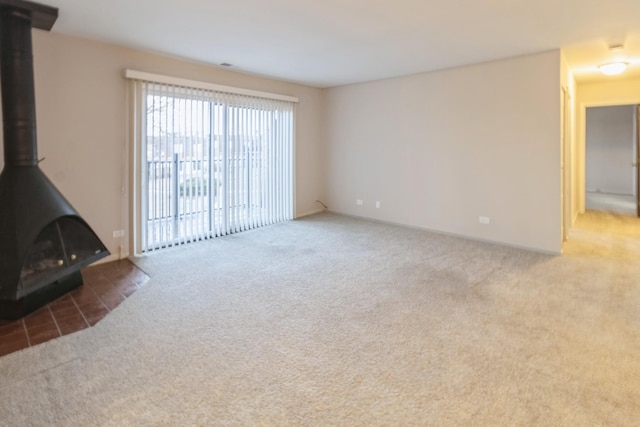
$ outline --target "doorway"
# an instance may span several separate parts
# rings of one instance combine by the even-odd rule
[[[585,210],[604,212],[634,216],[638,216],[638,106],[632,104],[622,105],[587,107],[586,111],[585,184]]]

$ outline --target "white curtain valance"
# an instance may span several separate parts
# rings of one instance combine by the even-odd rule
[[[259,91],[228,86],[168,76],[150,73],[128,69],[125,69],[125,78],[130,79],[178,86],[182,86],[192,88],[209,90],[234,94],[244,95],[262,98],[292,102],[296,103],[300,100],[296,97]]]

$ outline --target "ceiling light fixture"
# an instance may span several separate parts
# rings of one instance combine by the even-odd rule
[[[609,76],[621,74],[623,72],[624,72],[628,65],[628,63],[624,62],[613,62],[605,64],[599,66],[600,71],[604,74]]]

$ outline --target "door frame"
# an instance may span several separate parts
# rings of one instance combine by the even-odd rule
[[[639,105],[634,102],[606,102],[604,103],[588,103],[582,104],[582,148],[582,170],[583,174],[581,178],[582,190],[580,191],[581,203],[582,203],[580,213],[586,212],[586,159],[587,119],[586,113],[588,108],[606,107],[627,106],[635,107]],[[632,142],[634,145],[634,154],[631,158],[631,163],[634,170],[634,177],[632,178],[634,190],[634,196],[638,202],[640,199],[640,170],[638,166],[640,155],[638,148],[640,148],[640,137],[638,134],[638,125],[636,122],[636,117],[631,117],[634,123],[634,134],[632,137]],[[637,216],[640,216],[640,204],[636,201],[636,210]]]
[[[571,149],[572,134],[571,105],[572,99],[569,91],[564,85],[561,88],[561,211],[562,221],[561,226],[562,242],[567,241],[570,228],[572,224],[572,215],[571,210],[572,206],[571,179],[572,174]]]
[[[636,216],[640,218],[640,104],[636,104],[635,107],[635,128],[634,128],[636,140],[635,149],[635,161],[636,183],[635,189],[636,203]]]
[[[576,195],[578,203],[577,210],[574,214],[573,222],[578,214],[585,213],[586,207],[586,115],[587,108],[594,107],[614,106],[623,105],[636,105],[640,104],[640,96],[637,97],[633,96],[628,98],[613,97],[609,99],[601,101],[580,102],[578,110],[578,137],[577,146],[578,150],[576,158],[577,173],[575,176],[577,179],[577,193]],[[640,175],[640,168],[636,166],[636,175]],[[640,187],[636,187],[636,191],[640,199]],[[640,177],[637,178],[640,184]]]

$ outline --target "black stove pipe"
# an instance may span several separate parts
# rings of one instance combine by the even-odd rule
[[[36,124],[33,62],[31,32],[32,22],[31,14],[25,11],[9,8],[0,8],[0,49],[2,105],[12,107],[3,109],[4,161],[6,167],[37,166],[37,153]]]

